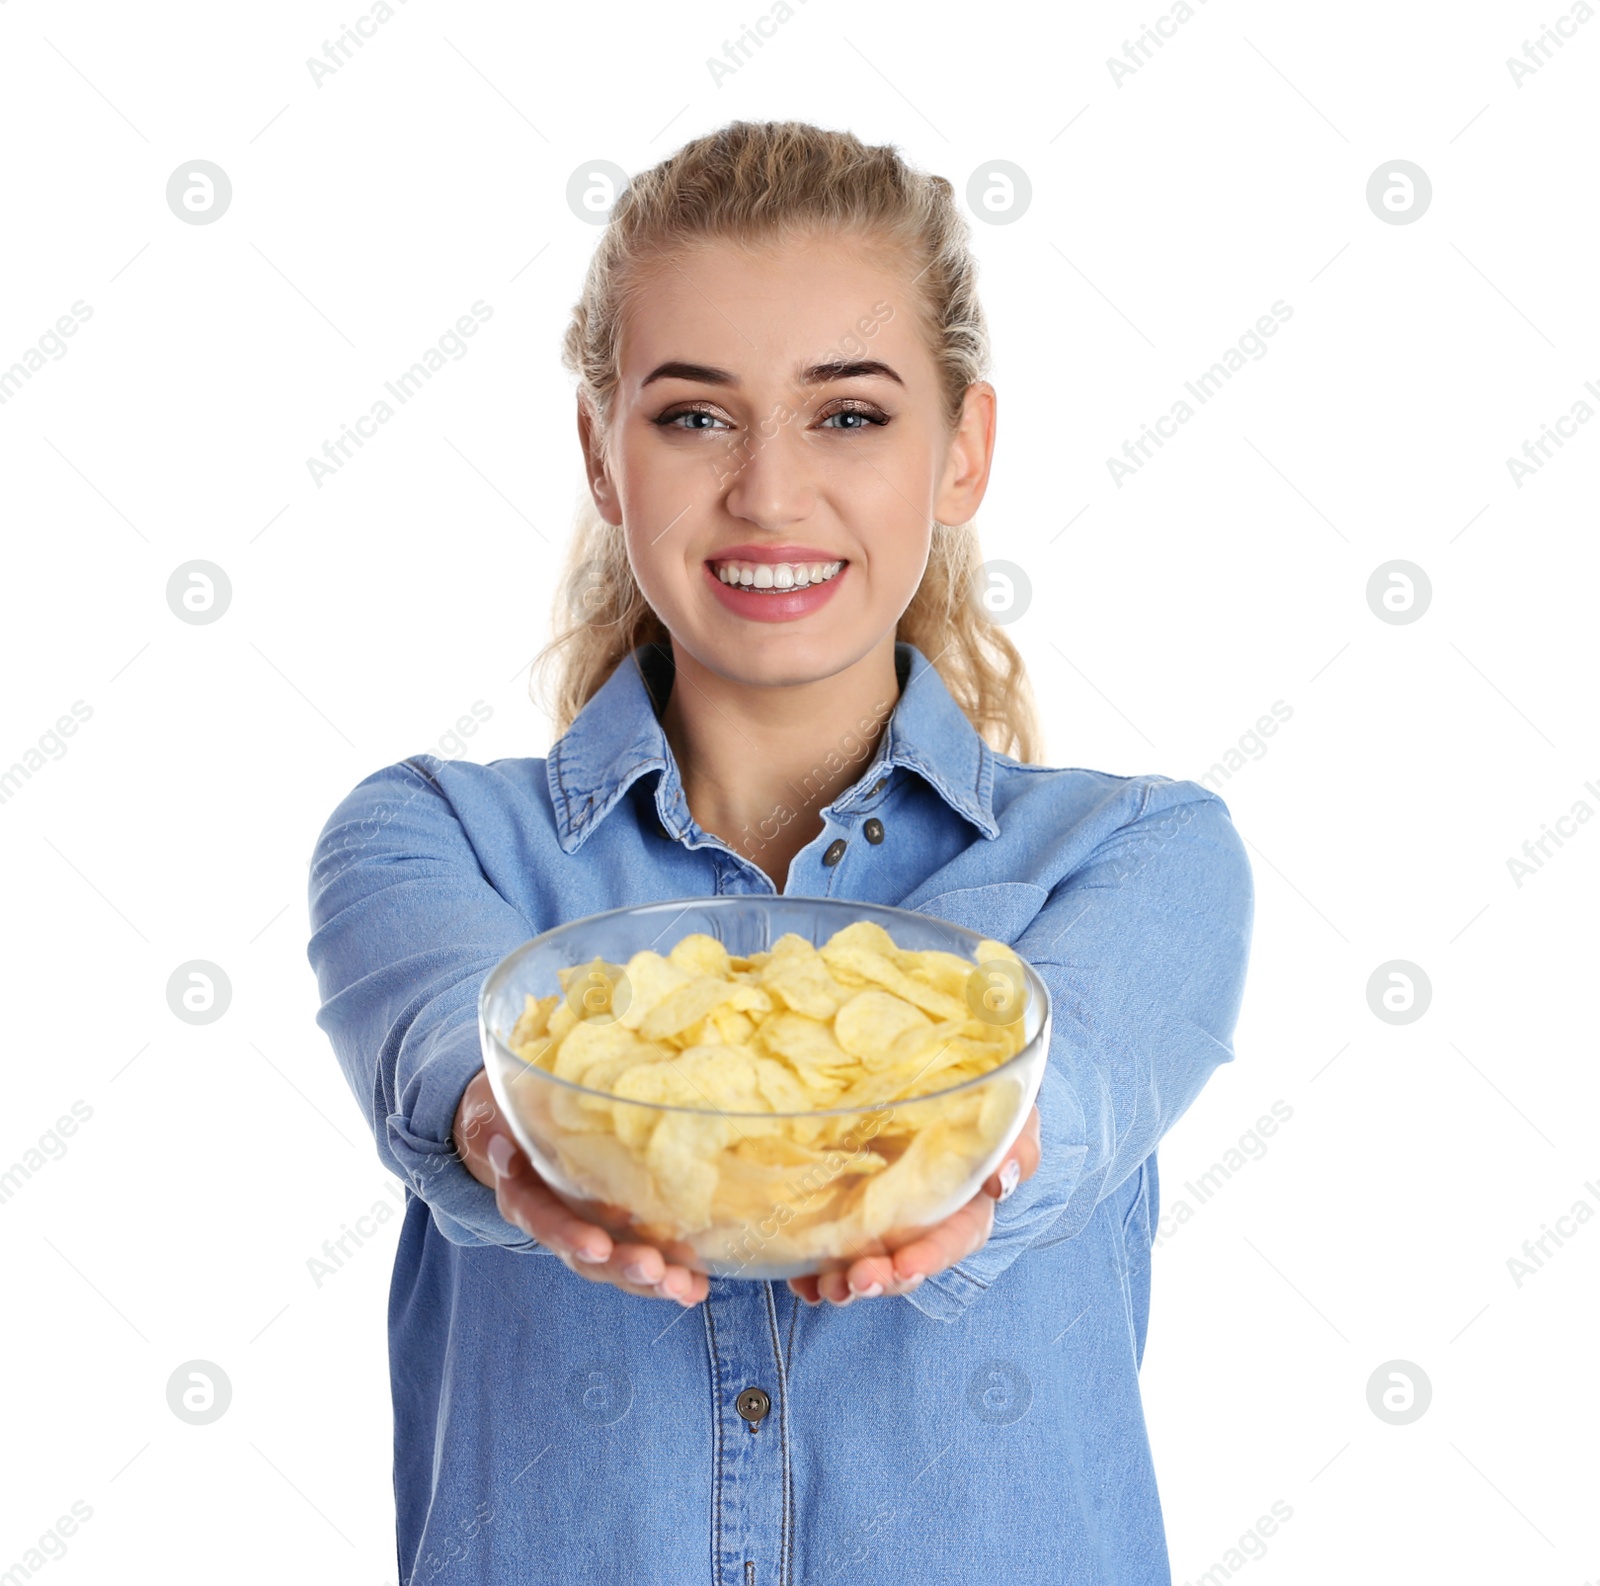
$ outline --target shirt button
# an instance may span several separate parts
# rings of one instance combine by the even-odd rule
[[[843,838],[833,840],[822,856],[823,864],[830,867],[837,864],[844,854],[847,844]]]
[[[749,1387],[742,1391],[736,1399],[736,1407],[738,1414],[752,1425],[752,1429],[756,1429],[770,1410],[770,1398],[760,1387]]]
[[[885,778],[880,780],[871,788],[869,796],[874,796],[881,792],[886,785],[887,779]]]
[[[875,817],[871,817],[864,824],[863,831],[866,838],[871,844],[878,844],[882,842],[884,837],[884,827],[882,821]]]

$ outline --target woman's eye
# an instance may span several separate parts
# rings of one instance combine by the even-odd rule
[[[656,423],[662,427],[674,427],[689,431],[698,432],[710,431],[717,423],[721,422],[715,414],[703,409],[689,409],[667,414],[658,419]],[[684,420],[692,422],[680,423]]]
[[[850,408],[835,411],[824,418],[821,423],[827,427],[835,419],[852,421],[833,426],[845,430],[857,430],[872,426],[882,426],[888,423],[887,418],[864,409]]]

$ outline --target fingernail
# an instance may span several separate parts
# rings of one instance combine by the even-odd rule
[[[903,1281],[903,1292],[908,1292],[917,1287],[925,1280],[926,1273],[918,1273]]]
[[[1020,1179],[1020,1159],[1010,1158],[1000,1171],[1000,1192],[996,1200],[1003,1201],[1016,1189]]]
[[[631,1262],[624,1267],[624,1275],[631,1281],[642,1284],[648,1284],[652,1282],[648,1275],[646,1267],[640,1262]]]
[[[602,1264],[609,1258],[588,1248],[578,1248],[573,1252],[576,1259],[587,1264]]]
[[[512,1144],[504,1134],[498,1134],[490,1139],[486,1148],[486,1156],[492,1170],[496,1176],[501,1178],[509,1176],[513,1149]]]
[[[852,1284],[853,1292],[860,1297],[868,1298],[880,1296],[884,1290],[883,1282],[875,1280],[871,1285],[865,1288],[857,1288]]]

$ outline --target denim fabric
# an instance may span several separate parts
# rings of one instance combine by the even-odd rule
[[[508,1222],[451,1151],[451,1121],[481,1061],[475,1003],[483,976],[518,944],[558,923],[614,907],[687,896],[774,891],[765,872],[695,824],[659,717],[672,677],[670,652],[644,645],[619,665],[546,758],[475,764],[420,755],[366,777],[337,808],[320,834],[310,878],[311,958],[323,999],[318,1017],[373,1131],[380,1160],[410,1187],[388,1310],[401,1586],[804,1586],[821,1582],[1151,1586],[1171,1580],[1138,1380],[1148,1312],[1157,1145],[1219,1064],[1230,1060],[1254,917],[1251,869],[1224,802],[1194,782],[1020,764],[984,743],[919,649],[896,644],[899,697],[862,775],[821,813],[825,829],[791,862],[786,893],[867,900],[931,913],[1014,944],[1051,988],[1053,1045],[1039,1096],[1042,1163],[997,1210],[987,1245],[907,1296],[807,1308],[783,1283],[713,1278],[707,1302],[687,1310],[585,1281]],[[734,1408],[746,1387],[763,1388],[772,1408],[753,1429]],[[847,844],[838,864],[822,863],[835,838]],[[884,826],[878,844],[862,835],[869,816]]]

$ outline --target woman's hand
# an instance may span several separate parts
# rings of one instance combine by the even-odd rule
[[[494,1189],[501,1216],[543,1244],[580,1276],[646,1297],[672,1299],[687,1307],[705,1300],[710,1288],[705,1274],[667,1261],[656,1247],[641,1243],[616,1244],[604,1228],[584,1221],[559,1200],[531,1166],[500,1115],[483,1069],[468,1085],[457,1112],[452,1138],[465,1167],[480,1182]],[[1039,1116],[1035,1105],[1002,1164],[967,1204],[934,1228],[888,1255],[861,1258],[846,1269],[787,1280],[791,1289],[809,1303],[849,1304],[853,1299],[903,1294],[982,1247],[992,1231],[995,1204],[1036,1171],[1040,1157]]]
[[[1037,1106],[1031,1109],[1023,1129],[998,1168],[964,1207],[914,1241],[896,1248],[890,1255],[859,1258],[846,1269],[788,1279],[789,1288],[810,1304],[824,1299],[841,1308],[855,1299],[907,1294],[928,1276],[942,1271],[983,1246],[991,1233],[995,1204],[1036,1171],[1040,1158],[1040,1126]]]
[[[706,1299],[710,1286],[706,1274],[667,1262],[657,1247],[641,1243],[615,1243],[606,1229],[583,1220],[564,1205],[537,1173],[515,1141],[497,1107],[484,1070],[480,1069],[465,1091],[454,1121],[453,1139],[464,1166],[478,1181],[495,1190],[500,1215],[553,1252],[572,1270],[592,1282],[609,1283],[629,1293],[691,1305]]]

